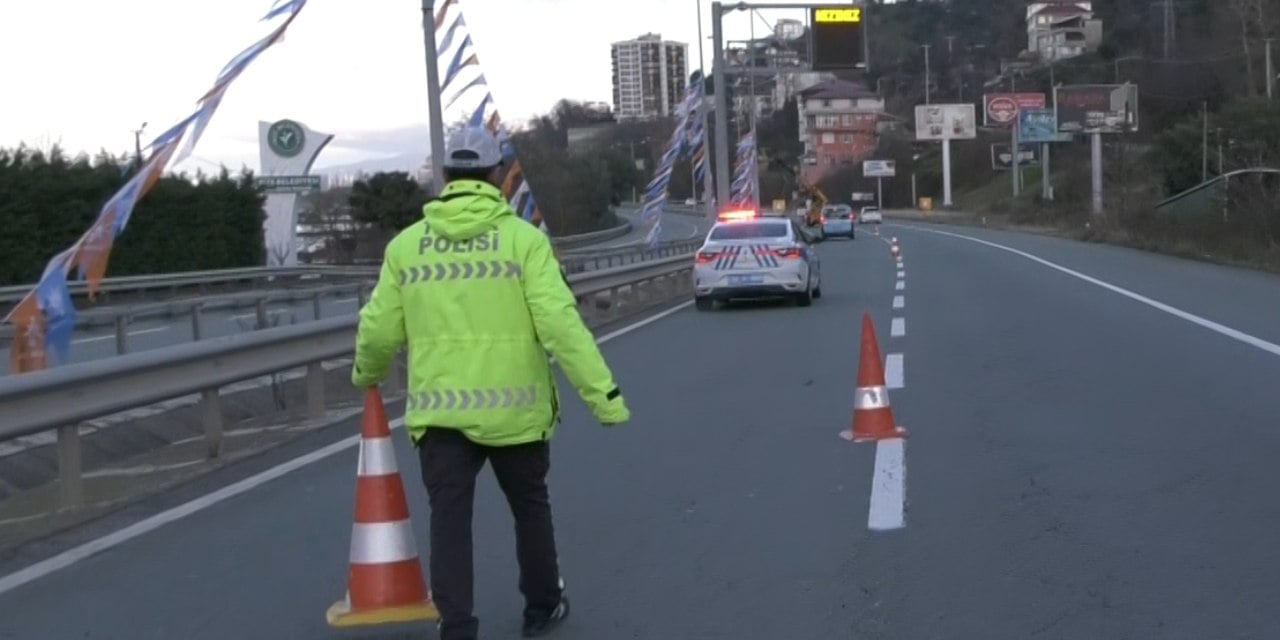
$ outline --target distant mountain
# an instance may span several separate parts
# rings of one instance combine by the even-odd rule
[[[335,177],[350,176],[362,173],[372,173],[398,171],[413,173],[420,171],[426,163],[426,157],[420,153],[403,153],[387,157],[371,159],[354,163],[321,167],[317,167],[312,170],[313,174]]]

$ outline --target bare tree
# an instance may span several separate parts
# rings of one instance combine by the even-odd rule
[[[1258,20],[1256,25],[1259,29],[1263,28],[1262,19],[1265,13],[1262,0],[1228,0],[1232,9],[1240,21],[1240,34],[1245,67],[1247,96],[1256,96],[1258,92],[1251,52],[1252,25]]]
[[[307,253],[324,261],[336,264],[351,264],[356,254],[358,232],[362,226],[353,219],[349,202],[351,187],[339,187],[311,193],[306,199],[298,221],[302,229],[299,234],[305,243]]]

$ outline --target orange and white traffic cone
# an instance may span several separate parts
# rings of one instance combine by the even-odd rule
[[[329,607],[326,615],[330,627],[345,627],[438,620],[439,615],[431,600],[418,555],[403,483],[398,468],[395,449],[381,396],[375,388],[366,391],[357,474],[354,521],[350,546],[347,597]]]
[[[907,433],[905,429],[896,425],[892,412],[886,386],[883,364],[869,313],[863,315],[860,356],[852,424],[850,430],[840,433],[844,439],[860,442],[906,437]]]

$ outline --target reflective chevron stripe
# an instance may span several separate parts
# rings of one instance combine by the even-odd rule
[[[509,261],[488,260],[490,261],[471,261],[409,267],[398,271],[400,285],[424,283],[439,281],[481,279],[513,279],[522,277],[522,268],[517,262]]]
[[[528,407],[538,403],[538,386],[516,388],[456,390],[451,389],[412,393],[407,396],[407,411],[444,410],[483,410]]]

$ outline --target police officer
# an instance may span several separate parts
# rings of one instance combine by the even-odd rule
[[[450,135],[444,162],[446,185],[438,199],[424,205],[424,218],[397,235],[388,245],[377,285],[360,314],[352,382],[362,389],[382,382],[398,350],[407,344],[409,377],[405,427],[417,449],[430,505],[430,580],[443,640],[472,640],[478,637],[478,619],[473,615],[472,514],[476,475],[488,460],[515,518],[521,593],[525,599],[523,636],[540,637],[564,620],[570,609],[559,570],[546,477],[549,467],[549,442],[559,421],[559,398],[547,354],[553,356],[596,419],[605,426],[628,422],[630,413],[592,335],[583,322],[547,235],[515,214],[497,187],[503,161],[498,140],[483,128],[466,128]]]

